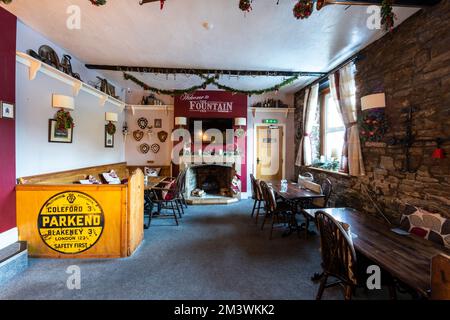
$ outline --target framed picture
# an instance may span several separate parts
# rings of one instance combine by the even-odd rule
[[[157,128],[162,128],[162,119],[155,119],[154,123],[154,127]]]
[[[0,102],[1,105],[0,106],[1,111],[0,118],[10,119],[14,119],[15,115],[15,105],[11,103],[5,102]]]
[[[107,128],[107,124],[105,127],[105,148],[114,148],[114,135],[109,134]]]
[[[72,143],[73,135],[73,128],[69,129],[58,129],[56,125],[57,121],[54,119],[50,119],[49,122],[49,142],[54,143]]]

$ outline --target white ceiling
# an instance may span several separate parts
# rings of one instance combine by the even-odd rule
[[[70,52],[80,60],[90,64],[100,64],[192,68],[311,71],[326,72],[383,35],[383,30],[369,30],[366,26],[368,15],[364,6],[327,6],[306,20],[298,20],[293,17],[292,10],[296,0],[280,0],[278,7],[275,0],[259,0],[253,2],[253,11],[245,14],[238,9],[238,0],[167,0],[164,10],[160,11],[158,2],[139,6],[139,0],[109,0],[105,7],[93,7],[88,0],[14,0],[11,5],[1,5],[15,14],[24,22]],[[170,76],[168,81],[165,76],[143,75],[136,75],[151,85],[167,89],[188,87],[202,82],[196,77]],[[220,82],[244,89],[257,89],[278,83],[281,78],[230,78],[226,76]],[[82,30],[73,31],[66,28],[67,7],[72,4],[79,5],[82,11]],[[399,24],[418,10],[410,8],[395,8]],[[131,83],[123,80],[121,73],[103,72],[124,87],[133,87]],[[287,89],[288,93],[295,91],[311,79],[303,78]],[[204,21],[214,25],[209,31],[203,27]]]

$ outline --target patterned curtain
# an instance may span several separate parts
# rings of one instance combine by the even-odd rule
[[[365,175],[365,171],[361,148],[360,141],[358,124],[357,123],[356,100],[356,89],[354,76],[355,72],[355,66],[353,62],[344,67],[337,73],[330,76],[330,87],[332,95],[335,100],[336,104],[339,108],[342,118],[346,128],[345,139],[340,166],[340,171],[343,172],[348,173],[353,176],[360,176]]]
[[[307,89],[305,93],[305,99],[303,111],[303,135],[300,144],[296,160],[296,166],[301,166],[303,165],[308,166],[312,164],[312,148],[310,136],[311,131],[314,124],[314,118],[317,112],[318,102],[319,84],[311,86],[311,89]]]

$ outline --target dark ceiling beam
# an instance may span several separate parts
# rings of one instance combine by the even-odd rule
[[[394,6],[409,7],[427,7],[432,6],[437,4],[442,0],[394,0],[393,3]],[[366,5],[364,6],[373,5],[381,5],[382,1],[380,0],[360,0],[350,1],[352,0],[347,1],[341,0],[343,1],[335,0],[326,0],[326,4],[347,5]]]
[[[253,76],[292,77],[296,76],[305,77],[320,77],[326,74],[325,73],[319,72],[289,71],[273,71],[251,70],[232,70],[210,69],[165,68],[155,67],[118,66],[85,64],[87,68],[91,69],[109,71],[132,72],[155,74],[162,74],[166,75],[171,74],[194,75],[200,74],[209,75],[214,75],[219,74],[219,75],[242,76]]]

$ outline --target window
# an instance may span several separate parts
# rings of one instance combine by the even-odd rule
[[[322,153],[325,157],[326,162],[327,161],[341,160],[342,149],[344,144],[345,131],[345,127],[342,118],[334,100],[330,92],[324,94],[323,99],[323,105],[322,107],[323,111],[324,135],[322,139],[323,146]]]
[[[313,152],[314,156],[313,166],[327,170],[338,171],[345,137],[345,127],[339,110],[333,98],[328,86],[324,86],[326,87],[320,91],[319,98],[319,104],[320,104],[317,116],[317,123],[318,127],[317,132],[318,138],[314,141],[312,141],[313,147],[317,152]]]

